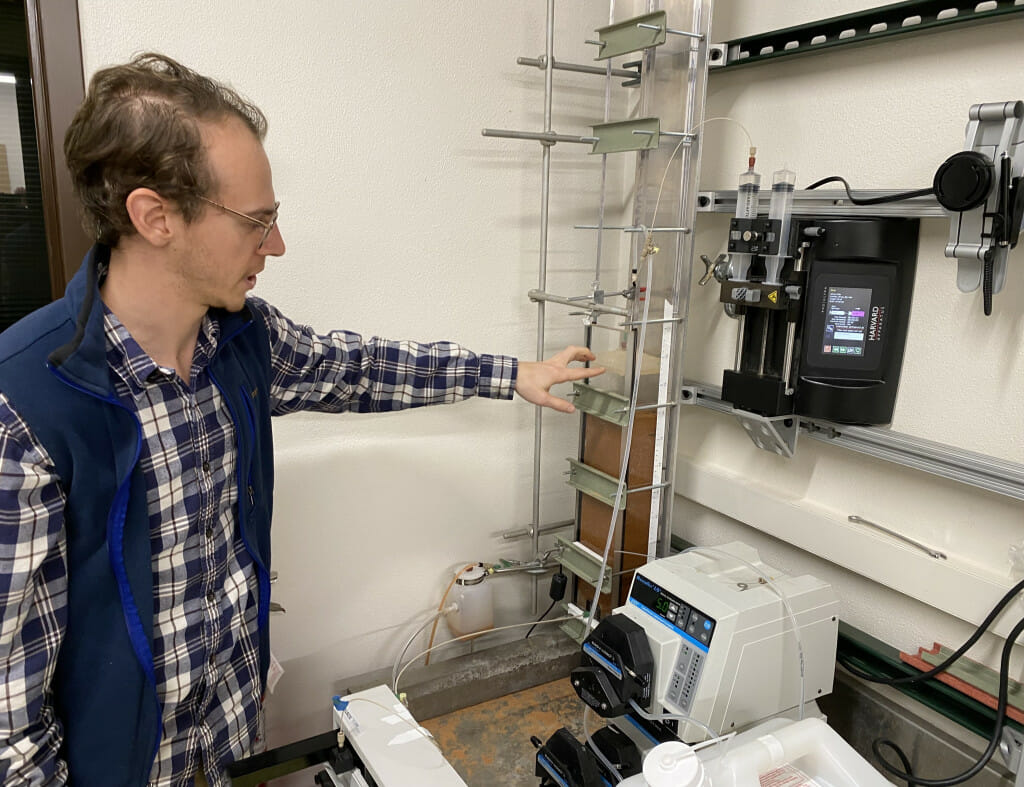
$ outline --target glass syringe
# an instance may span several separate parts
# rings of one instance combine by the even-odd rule
[[[761,175],[753,170],[756,162],[756,147],[749,147],[748,169],[739,175],[735,218],[740,219],[756,219],[758,214],[758,205]],[[732,253],[729,270],[729,279],[744,281],[748,280],[753,255],[746,253]],[[741,371],[742,355],[745,330],[745,316],[741,313],[738,317],[734,368],[737,372]]]
[[[761,176],[754,169],[756,158],[756,147],[751,147],[749,151],[748,169],[739,175],[735,217],[739,219],[756,219],[758,214],[758,204]],[[738,280],[747,280],[749,276],[749,270],[752,258],[752,254],[740,253],[732,253],[731,258],[731,273],[730,278]]]
[[[785,259],[789,257],[788,247],[789,232],[796,177],[795,173],[787,169],[780,169],[773,174],[772,192],[769,211],[769,220],[779,220],[778,240],[779,246],[777,254],[765,256],[766,269],[766,284],[781,284],[780,275]]]

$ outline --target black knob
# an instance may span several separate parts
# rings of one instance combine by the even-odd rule
[[[933,187],[936,198],[941,205],[952,212],[961,212],[973,209],[984,203],[991,191],[994,179],[994,167],[990,158],[976,151],[963,151],[948,158],[939,168],[934,176]]]

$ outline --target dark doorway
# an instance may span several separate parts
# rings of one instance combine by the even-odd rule
[[[4,0],[0,4],[0,331],[29,312],[49,302],[53,293],[44,217],[37,136],[35,127],[27,26],[24,3]]]

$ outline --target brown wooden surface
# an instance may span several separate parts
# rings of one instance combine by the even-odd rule
[[[651,491],[626,495],[624,512],[619,514],[609,562],[615,575],[611,595],[603,595],[600,604],[602,614],[607,614],[612,608],[625,602],[632,576],[632,570],[646,562],[644,558],[623,552],[646,553],[651,509]],[[621,472],[621,457],[624,444],[624,429],[601,419],[587,415],[585,421],[585,435],[582,461],[588,466],[617,478]],[[627,489],[652,485],[654,445],[657,413],[653,411],[636,412],[627,475]],[[580,541],[599,554],[603,554],[611,518],[611,506],[581,494],[580,513]],[[575,600],[580,604],[592,598],[592,588],[581,583]]]
[[[529,740],[532,735],[544,741],[559,728],[564,726],[579,739],[583,738],[582,723],[583,705],[565,678],[421,722],[434,736],[447,759],[470,787],[489,785],[524,785],[537,784],[539,780],[534,774],[536,749]],[[597,729],[597,721],[591,720],[591,730]]]

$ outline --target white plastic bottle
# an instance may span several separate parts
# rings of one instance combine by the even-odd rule
[[[652,749],[643,760],[643,773],[620,782],[630,787],[759,787],[766,783],[800,785],[804,787],[891,787],[889,782],[821,719],[809,718],[798,722],[777,718],[763,723],[729,740],[704,748],[698,753],[684,744],[675,742],[660,744]],[[670,770],[679,767],[679,774]]]
[[[696,752],[684,742],[673,741],[656,745],[643,760],[642,773],[623,780],[620,784],[624,787],[711,787],[707,781],[704,767]]]
[[[494,627],[493,587],[488,580],[489,575],[484,567],[479,564],[464,572],[457,579],[455,585],[449,595],[449,599],[457,605],[458,609],[447,616],[447,624],[454,636],[463,636],[483,632]]]

